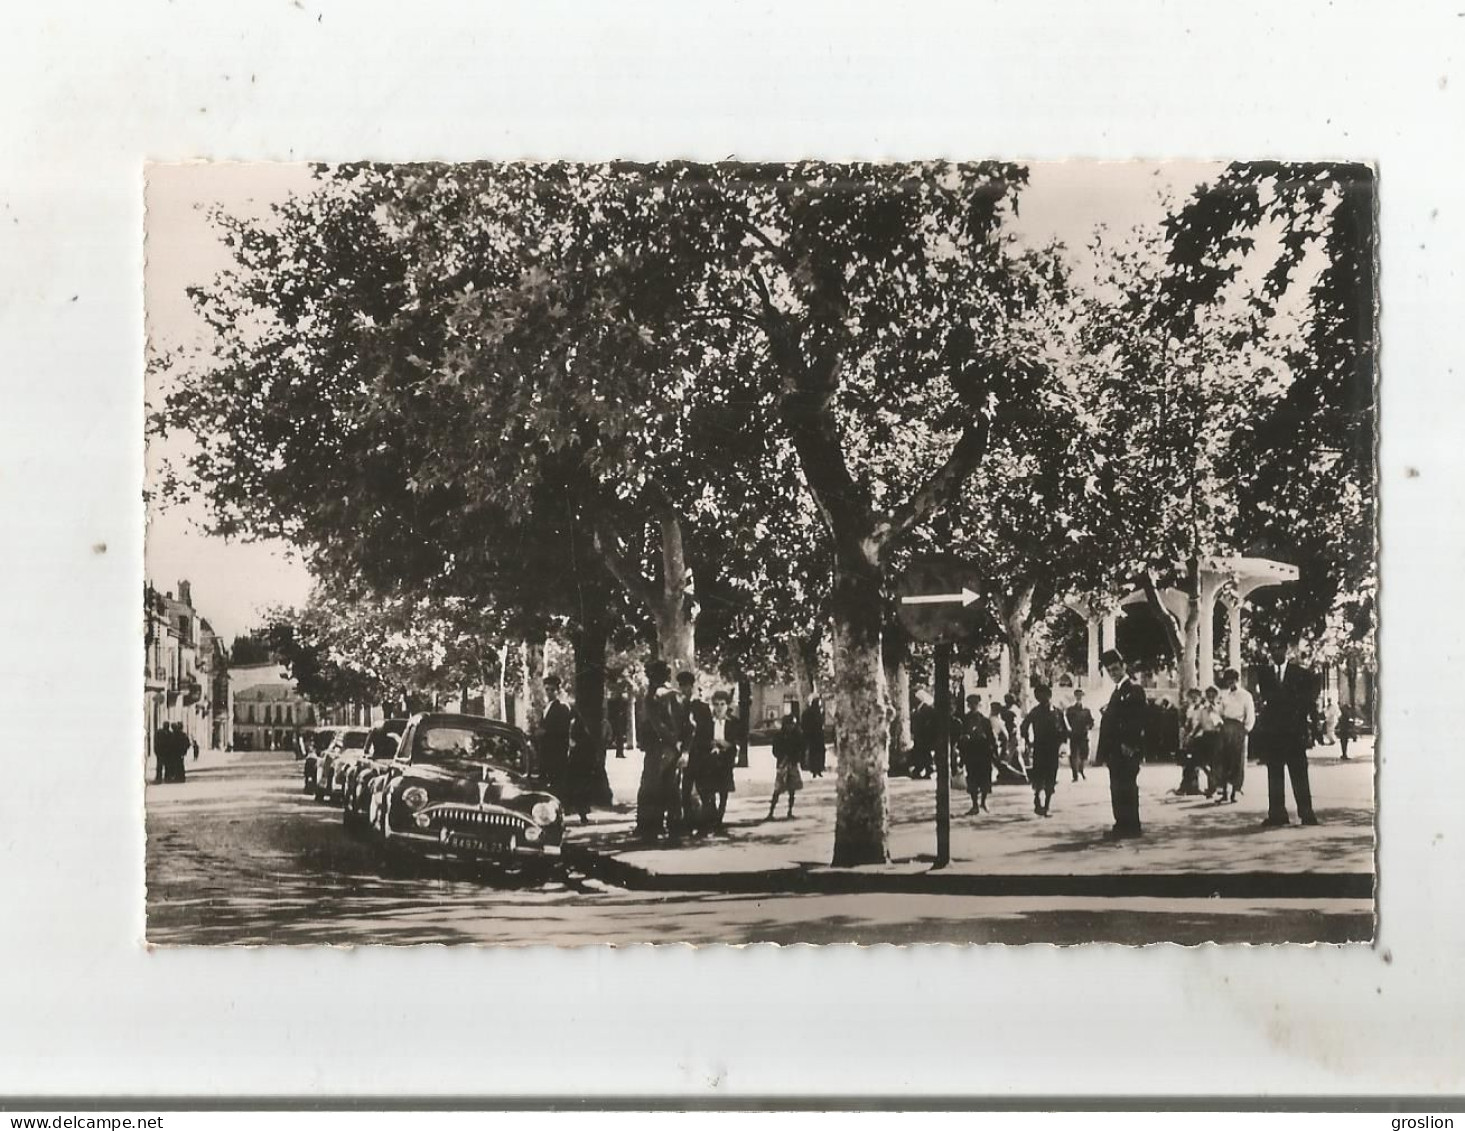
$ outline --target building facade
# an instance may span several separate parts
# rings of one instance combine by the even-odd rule
[[[144,757],[152,758],[155,733],[165,724],[181,723],[184,733],[202,749],[221,747],[228,716],[227,661],[221,640],[193,605],[190,583],[180,580],[176,591],[159,592],[150,582],[144,589]]]
[[[235,666],[230,671],[229,744],[237,750],[271,750],[294,749],[302,731],[317,725],[322,721],[316,707],[299,693],[285,666],[275,662]]]

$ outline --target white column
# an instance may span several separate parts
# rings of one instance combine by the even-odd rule
[[[1215,683],[1214,662],[1214,612],[1217,595],[1225,579],[1221,575],[1208,571],[1203,571],[1200,578],[1198,600],[1199,605],[1197,685],[1203,688]]]
[[[1087,686],[1092,687],[1097,685],[1100,675],[1100,669],[1099,658],[1102,650],[1101,643],[1102,622],[1099,617],[1090,614],[1086,621],[1087,645]]]
[[[1241,623],[1242,600],[1236,599],[1227,603],[1228,615],[1228,666],[1240,673],[1242,666],[1242,654]]]
[[[1102,650],[1114,649],[1117,645],[1117,613],[1109,613],[1102,618],[1101,625],[1100,646]]]
[[[1010,646],[1003,644],[1000,653],[999,676],[1000,694],[1005,696],[1010,688],[1012,672],[1012,655]]]

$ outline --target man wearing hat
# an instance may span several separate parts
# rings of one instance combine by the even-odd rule
[[[711,833],[717,825],[717,805],[714,788],[715,768],[713,750],[713,714],[708,704],[696,696],[696,675],[690,671],[683,671],[677,675],[678,695],[685,722],[687,764],[683,772],[680,795],[683,817],[694,837]]]
[[[1290,823],[1286,802],[1286,781],[1290,776],[1300,824],[1316,826],[1319,822],[1313,810],[1308,769],[1309,717],[1317,693],[1315,676],[1293,660],[1289,646],[1283,641],[1270,648],[1271,663],[1258,669],[1258,706],[1255,733],[1263,737],[1260,751],[1268,769],[1269,805],[1265,826],[1284,826]]]
[[[1142,835],[1137,781],[1144,745],[1147,704],[1145,693],[1130,677],[1124,658],[1117,650],[1109,649],[1101,657],[1101,662],[1114,687],[1101,719],[1097,750],[1098,760],[1105,762],[1109,770],[1111,801],[1115,823],[1106,836],[1113,839]]]
[[[640,730],[643,753],[643,766],[637,801],[636,832],[641,839],[652,841],[665,832],[671,840],[679,839],[681,830],[680,772],[685,761],[685,716],[679,705],[677,693],[669,687],[670,669],[664,661],[652,661],[646,668],[648,687],[644,723]]]
[[[712,700],[711,744],[714,762],[714,767],[711,777],[716,808],[713,832],[723,833],[726,807],[729,796],[735,789],[734,767],[742,736],[741,722],[730,714],[731,697],[727,691],[720,690],[714,693]]]
[[[568,763],[572,724],[571,706],[562,698],[561,681],[558,676],[551,674],[544,677],[543,684],[549,701],[541,724],[538,746],[540,772],[551,789],[557,792],[563,791],[565,775]]]

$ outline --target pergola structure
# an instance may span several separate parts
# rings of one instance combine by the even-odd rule
[[[1248,597],[1257,589],[1297,581],[1300,575],[1296,566],[1261,557],[1211,556],[1200,561],[1198,594],[1194,598],[1182,590],[1167,588],[1159,592],[1160,601],[1181,626],[1187,623],[1193,600],[1200,602],[1196,639],[1185,643],[1197,651],[1196,677],[1198,687],[1214,683],[1214,607],[1219,598],[1228,609],[1228,666],[1239,671],[1242,665],[1241,611]],[[1147,597],[1143,590],[1135,590],[1119,601],[1121,606],[1146,603]]]

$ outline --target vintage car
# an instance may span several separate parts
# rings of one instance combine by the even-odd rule
[[[338,727],[319,727],[314,730],[310,737],[309,746],[303,760],[303,792],[314,793],[317,774],[317,767],[321,756],[333,741]]]
[[[452,856],[524,860],[558,858],[563,840],[564,822],[560,800],[523,774],[530,745],[525,734],[512,725],[476,716],[456,714],[422,714],[410,720],[394,759],[371,782],[367,827],[386,845]]]
[[[332,796],[343,806],[343,823],[349,828],[364,824],[372,777],[394,758],[407,723],[407,719],[389,719],[372,729],[363,748],[358,751],[344,752],[333,761]]]
[[[314,794],[316,801],[330,801],[332,797],[333,771],[335,762],[345,754],[358,752],[364,749],[372,728],[366,727],[338,727],[335,731],[332,741],[318,756]]]

